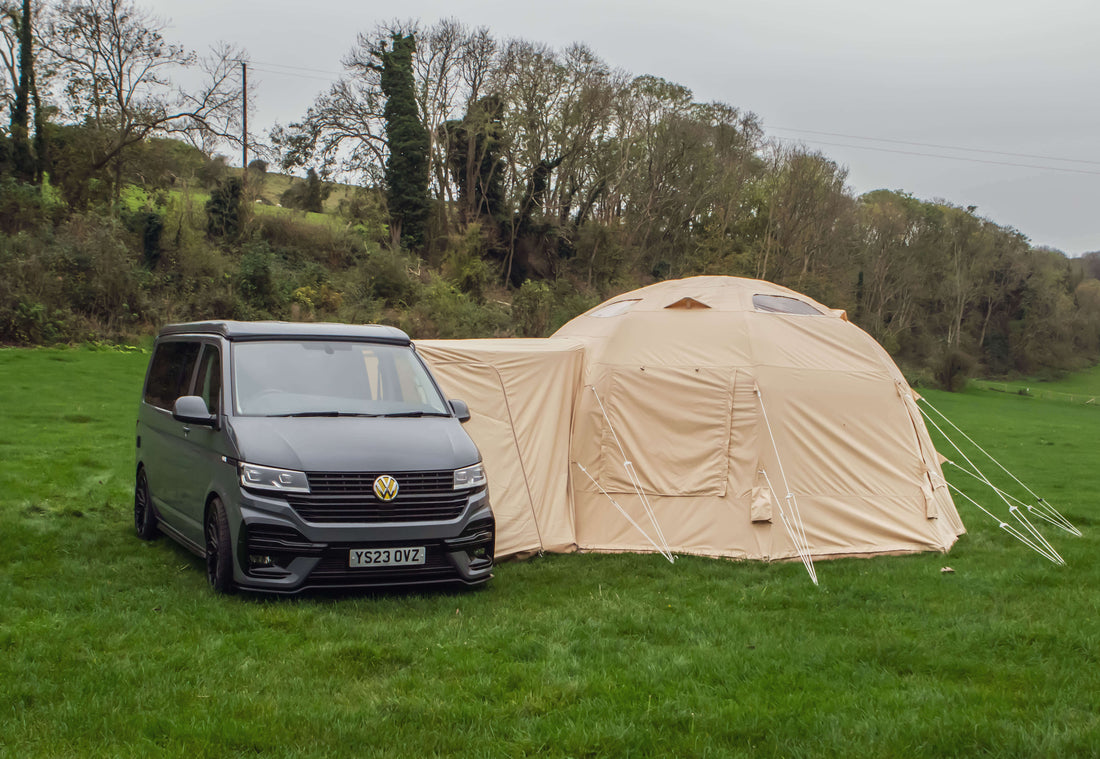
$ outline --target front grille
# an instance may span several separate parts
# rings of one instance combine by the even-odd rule
[[[422,565],[394,567],[349,568],[349,547],[333,547],[326,551],[322,559],[309,575],[306,584],[313,586],[366,586],[376,584],[418,583],[459,579],[459,574],[440,546],[430,544],[426,549],[426,563]]]
[[[306,522],[319,523],[352,522],[361,523],[447,521],[458,518],[464,510],[469,490],[453,490],[453,471],[443,471],[395,473],[343,472],[308,472],[310,493],[290,495],[286,500]],[[391,474],[399,483],[399,493],[395,499],[388,502],[380,500],[372,491],[375,478],[383,474]]]

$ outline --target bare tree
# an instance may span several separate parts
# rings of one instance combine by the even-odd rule
[[[64,84],[65,114],[93,129],[98,137],[91,165],[93,170],[114,167],[116,198],[126,149],[152,136],[175,134],[207,147],[214,138],[240,144],[235,129],[240,108],[241,92],[236,66],[242,53],[224,44],[204,60],[182,46],[168,42],[162,33],[167,23],[126,0],[64,0],[48,13],[40,30],[40,47],[49,54]],[[185,90],[173,81],[173,74],[202,66],[206,78],[197,88]]]
[[[847,171],[820,153],[791,149],[779,151],[779,167],[768,203],[768,247],[772,257],[758,270],[758,275],[834,302],[848,297],[849,292],[822,292],[829,282],[844,282],[842,274],[852,264],[854,244],[856,240],[855,202],[846,185]]]
[[[385,99],[381,85],[381,55],[388,41],[395,35],[418,34],[418,23],[393,21],[379,26],[369,33],[358,33],[356,44],[342,61],[347,74],[334,83],[328,91],[318,96],[301,120],[285,126],[276,126],[272,133],[273,143],[280,152],[284,169],[318,164],[325,175],[338,171],[357,175],[372,183],[381,183],[388,150],[384,115]]]
[[[14,104],[18,78],[18,27],[20,11],[16,3],[9,0],[0,3],[0,108],[5,115]],[[0,118],[0,129],[6,130],[5,118]]]

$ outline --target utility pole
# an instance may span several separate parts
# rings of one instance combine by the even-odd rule
[[[247,63],[243,58],[240,62],[242,70],[242,173],[242,177],[247,177],[248,132],[247,111],[248,111],[247,94],[248,87],[247,82]]]

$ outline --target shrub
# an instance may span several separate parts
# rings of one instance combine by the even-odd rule
[[[40,302],[29,302],[21,299],[10,304],[10,309],[0,305],[0,339],[18,344],[33,345],[49,344],[68,341],[76,337],[77,330],[72,321],[72,314],[62,309],[52,309]]]
[[[483,302],[487,292],[496,277],[492,268],[485,258],[489,243],[483,237],[481,224],[470,224],[463,236],[454,235],[448,239],[443,259],[442,270],[447,279],[461,291],[470,295],[479,303]]]
[[[526,280],[513,296],[512,311],[513,321],[518,334],[525,337],[542,337],[546,335],[550,320],[553,299],[550,287],[544,282]]]
[[[509,315],[502,306],[494,303],[480,305],[442,278],[434,278],[424,290],[423,297],[401,323],[401,327],[416,338],[467,338],[500,336],[508,333]]]
[[[237,289],[246,304],[262,311],[273,313],[283,305],[276,283],[274,256],[270,247],[264,242],[246,244],[240,260],[237,282]]]
[[[50,191],[49,186],[43,187],[17,182],[13,177],[0,177],[0,231],[10,233],[34,230],[49,221],[56,221],[63,210],[63,202]]]
[[[140,237],[145,265],[150,269],[156,266],[162,254],[161,239],[165,226],[165,220],[162,212],[154,209],[149,209],[125,214],[124,219],[128,227]]]
[[[975,360],[969,355],[958,349],[950,349],[944,353],[936,370],[936,380],[940,388],[952,392],[957,392],[965,389],[966,385],[976,366]]]
[[[139,318],[144,309],[147,274],[139,270],[135,239],[113,218],[79,215],[73,217],[60,231],[55,241],[52,265],[64,283],[64,295],[72,310],[105,330],[105,337],[117,337]]]
[[[332,184],[323,183],[314,169],[310,168],[304,181],[293,181],[289,188],[280,195],[279,202],[283,207],[292,208],[315,213],[322,213],[324,201],[329,197],[333,188]]]
[[[258,214],[253,220],[254,238],[267,242],[290,262],[313,261],[322,263],[332,270],[350,266],[363,252],[363,237],[353,232],[336,228],[322,220],[311,220],[290,212],[273,210],[269,213]]]
[[[597,305],[601,302],[601,298],[594,293],[587,291],[564,277],[553,282],[552,287],[552,307],[549,327],[547,331],[550,335],[567,322]]]
[[[381,191],[373,188],[354,187],[346,189],[346,194],[338,201],[338,213],[370,240],[383,244],[391,239],[388,223],[389,218],[384,195]]]
[[[417,301],[419,285],[412,273],[413,269],[412,258],[399,249],[385,248],[370,252],[360,267],[360,275],[363,294],[367,297],[382,301],[387,307],[408,306]]]
[[[238,239],[243,228],[242,183],[238,177],[229,177],[214,188],[206,205],[207,221],[207,233],[214,238],[224,238],[231,241]]]
[[[292,315],[296,318],[309,318],[316,312],[325,312],[334,313],[338,311],[343,301],[342,294],[325,283],[318,286],[303,286],[295,289],[291,296],[292,306]]]

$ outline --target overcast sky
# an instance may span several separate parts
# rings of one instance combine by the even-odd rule
[[[340,60],[355,44],[355,35],[388,20],[416,18],[428,24],[452,17],[471,27],[487,26],[499,40],[515,37],[560,47],[583,41],[609,64],[635,74],[652,74],[689,87],[700,101],[718,100],[758,114],[768,136],[798,141],[848,167],[850,187],[858,194],[877,188],[901,189],[923,199],[943,199],[1025,233],[1035,245],[1047,245],[1073,255],[1100,249],[1100,61],[1096,51],[1100,4],[1097,0],[926,0],[904,4],[889,0],[753,0],[556,0],[548,2],[469,0],[405,0],[397,4],[364,0],[136,0],[170,22],[166,37],[202,52],[218,40],[236,43],[250,54],[259,86],[249,120],[254,131],[298,119],[341,70]]]

